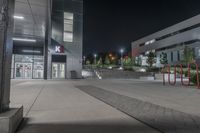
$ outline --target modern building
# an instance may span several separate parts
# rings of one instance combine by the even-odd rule
[[[180,63],[184,58],[183,54],[184,52],[184,47],[186,46],[190,47],[193,51],[194,56],[197,63],[200,63],[200,15],[195,16],[189,19],[179,23],[160,31],[150,35],[142,38],[133,42],[132,43],[132,55],[140,65],[146,66],[147,55],[150,51],[154,51],[156,54],[157,60],[155,64],[154,65],[158,67],[161,67],[160,58],[162,53],[164,53],[167,55],[167,59],[169,64],[173,64]]]
[[[83,21],[83,0],[16,0],[15,3],[14,24],[13,51],[11,72],[11,78],[20,79],[56,79],[77,78],[81,78],[82,62],[82,43]]]

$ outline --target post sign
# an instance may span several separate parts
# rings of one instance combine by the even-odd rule
[[[55,46],[55,52],[58,53],[64,53],[64,46]]]

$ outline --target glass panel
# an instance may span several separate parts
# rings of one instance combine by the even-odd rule
[[[72,33],[64,32],[64,41],[67,42],[73,42],[73,34]]]
[[[65,78],[65,64],[60,64],[60,78]]]
[[[18,78],[23,78],[23,64],[19,63],[16,63],[16,67],[14,68],[16,68],[15,73],[16,71],[15,77]]]
[[[73,25],[65,24],[64,27],[64,31],[67,31],[72,32],[73,30]]]
[[[64,20],[64,24],[74,25],[73,24],[73,20],[65,19]]]
[[[73,13],[65,12],[64,13],[64,19],[68,19],[73,20]]]
[[[53,63],[52,68],[52,78],[58,78],[58,64]]]
[[[33,78],[41,79],[45,76],[43,76],[44,72],[44,67],[43,56],[34,56],[34,60],[33,58],[34,62],[33,74]]]
[[[24,68],[24,76],[23,74],[24,77],[22,78],[27,79],[33,78],[32,77],[32,64],[27,64],[25,63],[23,64],[24,66],[23,70]]]
[[[15,66],[16,64],[15,74],[15,78],[28,79],[32,78],[32,64],[30,63],[16,63]]]
[[[198,50],[198,55],[200,58],[200,47]]]
[[[12,62],[14,62],[11,64],[15,64],[15,68],[14,66],[11,70],[12,74],[13,72],[14,78],[24,78],[22,79],[38,78],[42,79],[43,78],[44,68],[44,63],[43,56],[26,55],[14,55],[13,58]]]
[[[33,61],[33,55],[15,55],[15,62],[22,62],[20,63],[24,62],[28,62],[32,63]]]
[[[52,66],[52,78],[57,79],[65,78],[65,64],[61,63],[53,63]]]

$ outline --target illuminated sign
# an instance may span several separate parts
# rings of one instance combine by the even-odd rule
[[[55,52],[58,53],[64,53],[64,46],[55,46]]]

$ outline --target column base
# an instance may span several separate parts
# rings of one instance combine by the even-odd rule
[[[23,118],[23,108],[22,106],[19,108],[11,108],[10,110],[0,114],[0,133],[15,133],[15,132],[17,129]]]

